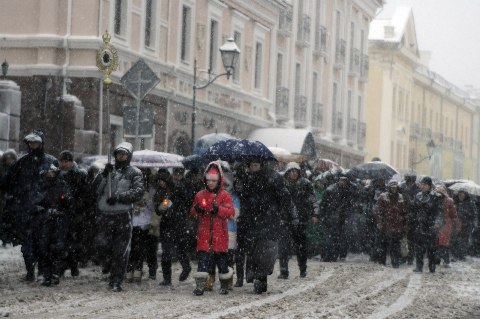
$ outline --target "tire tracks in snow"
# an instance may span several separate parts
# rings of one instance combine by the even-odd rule
[[[403,294],[392,304],[384,309],[380,309],[366,318],[369,319],[384,319],[396,313],[400,312],[407,307],[413,302],[419,291],[422,285],[422,276],[420,275],[411,274],[409,280],[407,287]]]
[[[195,314],[191,314],[180,317],[185,319],[190,318],[215,319],[230,315],[235,313],[254,308],[261,307],[268,304],[272,304],[278,302],[283,299],[288,297],[297,295],[304,292],[314,288],[325,281],[332,276],[334,272],[332,269],[328,271],[323,273],[319,276],[315,277],[315,280],[311,282],[285,291],[281,294],[278,294],[261,299],[256,300],[251,302],[242,304],[237,306],[228,308],[224,310],[212,313],[208,315]]]

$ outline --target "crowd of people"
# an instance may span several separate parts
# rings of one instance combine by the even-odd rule
[[[369,254],[370,261],[387,265],[387,254],[393,268],[397,268],[403,263],[414,265],[414,272],[424,271],[424,257],[428,259],[428,271],[433,273],[442,262],[447,268],[452,260],[461,261],[469,254],[478,253],[479,243],[473,234],[478,233],[478,214],[475,197],[462,189],[452,194],[443,184],[434,184],[431,177],[425,176],[418,182],[415,174],[406,174],[403,181],[379,179],[359,180],[341,170],[323,173],[309,171],[292,161],[280,173],[273,164],[259,157],[249,157],[244,161],[232,163],[213,161],[204,170],[196,168],[186,172],[184,168],[162,169],[138,168],[130,165],[134,148],[129,142],[120,143],[113,151],[114,162],[106,164],[103,169],[93,165],[86,170],[78,166],[71,151],[63,150],[57,159],[44,151],[45,136],[41,130],[36,130],[23,138],[29,152],[19,158],[14,150],[6,150],[0,159],[0,238],[4,244],[20,245],[25,264],[27,282],[39,281],[43,286],[57,285],[68,269],[74,278],[90,262],[100,265],[112,291],[122,291],[124,281],[140,283],[144,276],[143,268],[146,262],[149,280],[156,280],[158,267],[157,253],[161,244],[160,266],[162,275],[161,286],[172,286],[172,263],[177,259],[182,268],[178,281],[185,281],[192,273],[192,259],[196,260],[194,295],[199,296],[214,289],[217,271],[220,282],[219,294],[228,294],[229,290],[252,282],[254,293],[261,294],[268,290],[268,276],[273,273],[275,262],[279,260],[279,279],[289,280],[289,258],[295,254],[301,278],[307,277],[307,260],[319,254],[323,262],[335,262],[345,259],[350,251]]]

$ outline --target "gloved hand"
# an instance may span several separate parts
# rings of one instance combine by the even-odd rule
[[[108,205],[114,205],[118,200],[118,199],[114,194],[113,196],[107,199],[106,201]]]
[[[197,203],[194,207],[195,211],[199,214],[203,214],[205,212],[201,205],[199,204],[201,203]]]
[[[102,175],[105,177],[107,177],[109,173],[113,172],[113,168],[114,168],[113,164],[109,163],[108,162],[105,166],[104,171],[103,169]]]
[[[213,203],[212,206],[212,215],[216,215],[218,214],[218,210],[219,208],[217,204],[215,203]]]

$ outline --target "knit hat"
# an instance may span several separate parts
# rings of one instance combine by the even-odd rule
[[[73,153],[71,151],[65,150],[60,153],[59,158],[60,161],[64,160],[67,161],[73,161]]]
[[[219,173],[217,169],[213,167],[206,173],[206,176],[205,176],[207,180],[219,180]]]
[[[394,187],[398,186],[398,182],[394,180],[392,180],[388,182],[387,186],[390,187]]]
[[[421,179],[421,183],[426,184],[430,186],[432,186],[433,183],[431,177],[427,176],[426,176]]]

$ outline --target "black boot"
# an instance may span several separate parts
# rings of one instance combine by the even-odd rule
[[[235,282],[234,287],[242,287],[243,285],[243,275],[241,275],[237,274],[236,284]]]
[[[267,278],[265,277],[261,278],[254,281],[254,293],[257,294],[262,294],[262,293],[267,291]]]
[[[161,286],[170,286],[172,285],[171,280],[172,271],[171,268],[171,262],[166,262],[162,261],[161,264],[162,271],[163,275],[163,281],[161,282],[160,283]]]
[[[25,276],[24,280],[28,282],[33,282],[35,279],[35,264],[31,263],[25,263],[26,268],[27,272],[26,276]]]
[[[179,281],[181,282],[185,281],[188,277],[192,269],[189,263],[184,266],[183,265],[183,269],[179,277]]]
[[[289,274],[288,270],[281,270],[279,276],[276,278],[281,279],[288,279],[289,275]]]

